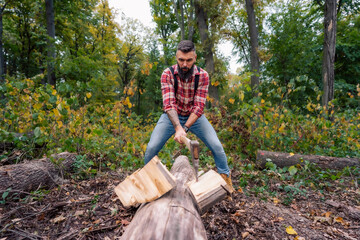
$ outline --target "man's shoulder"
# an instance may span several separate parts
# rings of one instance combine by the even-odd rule
[[[204,69],[200,67],[195,65],[195,67],[197,72],[196,73],[201,75],[202,76],[207,76],[208,74],[208,72]]]
[[[177,72],[177,65],[173,65],[168,67],[163,70],[163,74],[170,74],[172,72],[171,69],[171,67],[173,71],[176,72]]]

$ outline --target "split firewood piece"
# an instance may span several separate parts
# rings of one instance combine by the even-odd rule
[[[138,170],[129,176],[122,182],[117,186],[116,186],[114,190],[124,207],[128,207],[152,201],[160,197],[173,188],[176,184],[176,179],[161,162],[159,158],[156,156],[142,168]]]
[[[198,178],[198,181],[192,181],[188,183],[188,185],[197,203],[201,213],[207,212],[206,211],[218,202],[224,199],[229,191],[229,189],[226,183],[222,177],[216,171],[210,170]]]

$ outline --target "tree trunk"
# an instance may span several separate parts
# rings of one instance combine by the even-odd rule
[[[47,71],[47,75],[48,83],[56,87],[55,66],[55,60],[56,56],[55,47],[54,40],[55,42],[55,26],[54,11],[53,0],[47,0],[45,1],[46,5],[46,16],[47,26],[48,42],[47,57],[48,62],[47,67],[48,67]]]
[[[0,6],[0,84],[4,83],[5,68],[4,61],[3,43],[3,13],[7,4],[7,2],[5,2],[4,5]]]
[[[213,52],[213,43],[209,35],[209,32],[207,22],[207,15],[203,7],[200,5],[199,0],[195,0],[195,10],[197,18],[197,23],[200,35],[201,41],[204,47],[205,62],[206,66],[206,70],[209,74],[210,79],[212,79],[211,78],[215,71],[214,59]],[[209,90],[209,96],[215,100],[215,106],[219,100],[219,98],[218,87],[212,85],[210,81]]]
[[[322,105],[327,107],[329,101],[333,100],[334,96],[334,63],[335,59],[336,39],[337,9],[336,11],[337,4],[337,0],[325,0],[324,23],[324,35],[323,58],[322,74],[323,80],[323,92]]]
[[[190,0],[190,6],[188,10],[188,40],[193,41],[194,29],[193,23],[194,17],[194,0]]]
[[[75,160],[76,155],[72,153],[65,152],[51,156],[56,160],[59,160],[60,164],[56,165],[47,158],[36,160],[21,164],[7,165],[0,167],[0,191],[4,192],[6,190],[11,188],[10,192],[15,191],[31,192],[41,187],[50,188],[57,184],[57,181],[61,175],[62,171],[67,172],[71,171],[72,166]]]
[[[288,166],[291,166],[299,164],[303,166],[305,165],[305,161],[309,161],[311,163],[315,163],[319,167],[323,169],[334,169],[341,170],[346,167],[360,166],[360,159],[356,158],[341,158],[325,156],[315,155],[307,155],[293,154],[278,152],[272,152],[259,150],[257,153],[257,162],[260,167],[265,168],[266,163],[268,158],[269,159],[280,168]]]
[[[184,40],[185,38],[185,34],[184,19],[183,6],[184,2],[180,0],[172,0],[174,7],[174,13],[176,17],[178,24],[180,28],[181,36],[181,40]],[[177,6],[178,6],[179,3],[180,13],[181,15],[179,16],[178,10]]]
[[[143,204],[138,210],[130,224],[126,229],[121,239],[140,239],[144,240],[151,239],[155,239],[159,240],[164,239],[177,239],[196,240],[207,239],[205,229],[198,211],[197,205],[186,183],[195,179],[194,170],[190,165],[186,156],[179,156],[171,169],[171,172],[176,179],[176,186],[170,191],[157,200],[147,204]]]
[[[258,87],[259,83],[259,67],[260,63],[258,53],[258,33],[256,25],[255,13],[254,11],[253,0],[246,0],[246,7],[248,22],[249,31],[251,47],[250,56],[251,54],[251,73],[252,71],[251,80],[251,87],[253,91]]]

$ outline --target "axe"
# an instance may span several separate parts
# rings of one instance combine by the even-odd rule
[[[182,143],[184,143],[189,150],[191,154],[192,160],[192,162],[196,178],[196,181],[198,181],[198,176],[199,158],[199,142],[195,140],[191,140],[188,138],[184,136],[182,136],[181,139]]]

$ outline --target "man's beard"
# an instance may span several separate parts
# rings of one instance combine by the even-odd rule
[[[180,78],[186,80],[186,81],[191,77],[193,73],[194,65],[187,71],[185,73],[182,68],[180,68],[179,64],[178,66],[178,71]]]

